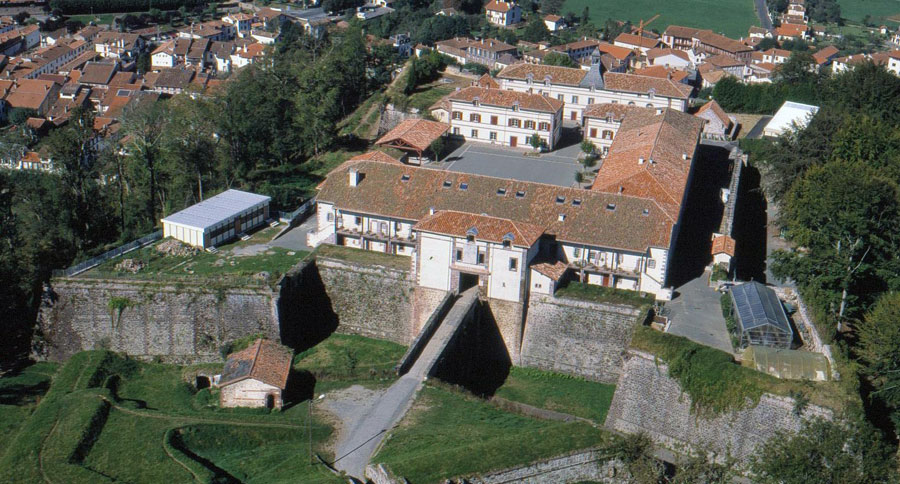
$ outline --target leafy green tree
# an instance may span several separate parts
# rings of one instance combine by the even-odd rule
[[[787,237],[799,247],[793,250],[776,252],[774,271],[779,277],[788,276],[805,285],[815,286],[828,294],[825,303],[838,322],[838,329],[848,314],[858,314],[869,298],[873,287],[883,287],[889,282],[895,284],[897,264],[893,256],[898,253],[898,231],[900,227],[900,193],[895,182],[885,178],[875,170],[861,163],[837,161],[811,168],[794,185],[785,199],[782,210],[782,222],[787,231]]]
[[[546,40],[552,35],[543,20],[538,16],[534,16],[532,20],[527,25],[522,34],[522,39],[531,42],[538,42]]]
[[[123,116],[121,132],[124,141],[122,147],[125,154],[124,166],[125,178],[128,182],[129,192],[126,197],[127,206],[124,211],[127,217],[126,224],[132,227],[139,227],[138,231],[145,232],[155,225],[163,209],[167,197],[165,191],[164,174],[162,170],[163,158],[163,145],[164,127],[168,119],[167,105],[160,103],[142,103],[128,108]]]
[[[858,484],[878,482],[892,482],[896,477],[892,453],[877,431],[857,417],[845,422],[834,422],[817,418],[805,422],[801,430],[795,434],[784,430],[766,442],[751,461],[751,469],[755,481],[764,484],[806,484],[810,483],[835,484]]]
[[[569,67],[573,68],[577,68],[579,65],[566,54],[558,52],[550,52],[544,56],[543,60],[543,64],[547,65]]]
[[[895,410],[900,408],[900,293],[892,292],[882,295],[874,306],[856,326],[858,333],[858,344],[855,350],[863,365],[863,372],[874,388],[873,395],[882,401],[890,408]]]
[[[543,145],[543,141],[538,133],[533,133],[528,139],[529,144],[536,151],[540,149]]]

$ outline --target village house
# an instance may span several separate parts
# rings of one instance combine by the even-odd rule
[[[476,141],[511,147],[527,147],[533,134],[538,134],[544,146],[553,151],[561,134],[563,102],[543,95],[472,86],[450,94],[447,99],[449,103],[451,133],[468,141]]]
[[[900,50],[893,50],[888,55],[888,60],[886,66],[888,70],[896,75],[900,76]]]
[[[820,68],[831,64],[832,60],[836,58],[839,52],[839,50],[834,45],[829,45],[819,50],[812,55],[818,67]]]
[[[806,24],[808,21],[804,0],[790,0],[790,1],[782,17],[782,23]]]
[[[727,114],[715,100],[712,100],[703,105],[694,115],[704,121],[702,132],[702,137],[706,139],[724,140],[728,140],[732,139],[737,123],[736,118]]]
[[[781,64],[787,61],[791,55],[791,51],[785,50],[783,49],[771,48],[764,51],[759,51],[753,52],[751,59],[754,64],[768,63],[775,64]]]
[[[234,14],[229,14],[222,18],[222,21],[227,24],[234,26],[237,36],[241,38],[249,36],[254,22],[258,20],[255,16],[245,13],[236,13]]]
[[[325,243],[412,256],[415,281],[425,287],[450,291],[478,286],[488,298],[524,302],[528,292],[548,293],[566,274],[592,284],[651,293],[662,299],[671,299],[671,289],[667,287],[668,260],[677,238],[684,198],[691,180],[702,121],[690,115],[673,110],[633,109],[625,119],[591,190],[406,166],[395,160],[352,159],[331,172],[318,189],[316,230],[308,235],[310,245]]]
[[[563,18],[557,15],[552,14],[544,16],[544,22],[550,32],[556,32],[565,28],[565,22]]]
[[[564,119],[574,121],[580,121],[583,110],[591,104],[604,102],[677,109],[683,111],[687,109],[687,103],[692,91],[691,87],[673,80],[611,72],[600,76],[600,66],[594,66],[589,70],[555,66],[537,65],[524,63],[510,66],[502,70],[497,76],[502,89],[545,95],[565,102]]]
[[[486,18],[488,22],[496,26],[507,27],[520,23],[522,20],[522,10],[514,0],[492,0],[485,5]]]
[[[178,31],[177,37],[188,39],[205,39],[209,41],[224,41],[233,40],[237,34],[236,26],[220,20],[215,20],[198,24],[193,24],[181,27]]]
[[[800,39],[807,40],[809,27],[805,24],[798,24],[784,23],[776,28],[776,37],[778,41],[782,41]]]
[[[644,36],[640,36],[628,33],[622,33],[614,39],[613,45],[626,48],[637,51],[644,55],[651,49],[655,49],[660,47],[660,40]]]
[[[29,79],[20,79],[15,82],[10,93],[6,97],[6,102],[10,108],[31,109],[35,111],[38,116],[44,116],[57,97],[61,86],[57,83],[49,80]]]
[[[472,63],[482,64],[490,68],[510,65],[517,61],[518,53],[516,47],[494,39],[485,39],[477,40],[456,37],[457,38],[436,42],[436,51],[449,56],[461,64]]]
[[[688,52],[672,48],[656,48],[648,50],[646,54],[647,62],[650,66],[660,66],[671,67],[679,69],[684,69],[689,68],[693,64]]]
[[[606,156],[618,130],[627,112],[632,109],[642,109],[622,104],[600,103],[588,106],[584,111],[582,119],[583,121],[583,127],[584,139],[591,142],[602,156]]]
[[[663,42],[673,48],[686,51],[693,50],[696,55],[702,57],[723,54],[729,55],[745,62],[749,62],[753,48],[741,42],[716,33],[710,30],[698,29],[674,25],[669,25],[662,36]]]
[[[288,384],[293,354],[291,349],[266,339],[258,339],[245,349],[228,355],[221,375],[216,379],[220,392],[220,406],[225,407],[256,407],[280,409],[284,406],[283,393]]]
[[[94,48],[97,53],[103,57],[117,59],[123,58],[135,60],[146,47],[146,39],[142,36],[137,34],[108,31],[104,31],[97,34],[94,40]]]
[[[636,69],[632,72],[634,75],[652,77],[663,79],[668,79],[688,85],[693,81],[694,75],[688,71],[665,67],[660,65]]]

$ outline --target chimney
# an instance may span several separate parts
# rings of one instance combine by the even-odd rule
[[[350,168],[349,173],[349,183],[351,187],[357,187],[360,181],[361,181],[362,175],[356,168]]]
[[[687,153],[682,153],[682,160],[688,160],[688,156]]]
[[[435,207],[431,206],[433,207],[429,207],[429,215],[434,215],[435,213]]]
[[[645,160],[644,157],[639,157],[638,160],[638,164],[641,165],[643,164]]]
[[[621,194],[624,192],[624,186],[622,186],[620,185],[618,189],[618,193]]]

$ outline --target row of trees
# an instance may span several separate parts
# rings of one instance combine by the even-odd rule
[[[50,0],[50,9],[58,9],[65,15],[87,14],[91,13],[126,12],[145,11],[148,7],[148,2],[141,0]],[[197,6],[205,6],[208,0],[154,0],[152,6],[159,9],[168,10],[175,10],[182,6],[191,9]]]

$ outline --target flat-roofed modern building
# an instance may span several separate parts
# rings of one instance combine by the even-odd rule
[[[164,237],[172,237],[188,244],[202,248],[213,247],[226,241],[241,233],[260,225],[268,219],[271,197],[237,190],[230,189],[162,219]]]

